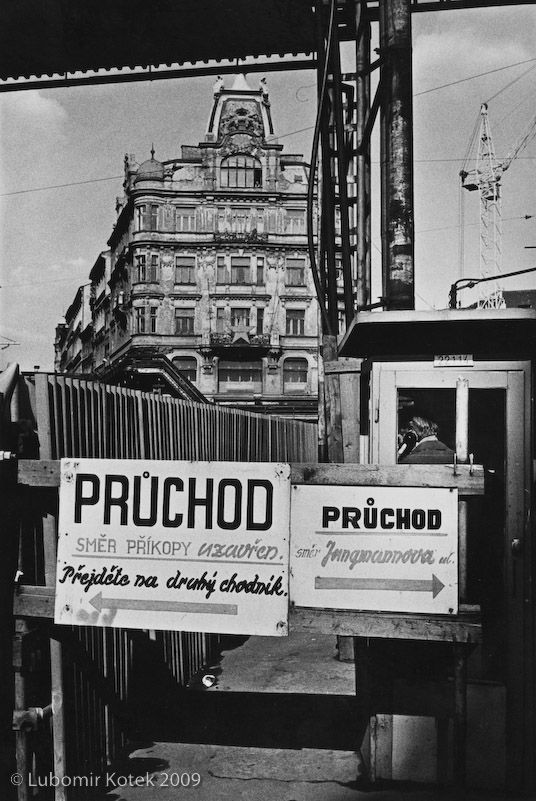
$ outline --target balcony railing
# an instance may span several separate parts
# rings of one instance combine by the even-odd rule
[[[214,240],[215,242],[260,243],[264,243],[268,241],[268,233],[264,232],[260,232],[253,228],[252,230],[239,232],[235,231],[218,231],[213,234]]]
[[[250,346],[266,348],[270,346],[270,336],[267,334],[250,334],[239,332],[229,332],[225,333],[210,333],[210,346],[232,346],[236,343],[238,345],[243,346],[245,339]]]

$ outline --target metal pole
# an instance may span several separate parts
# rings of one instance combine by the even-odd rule
[[[412,66],[411,15],[410,0],[385,0],[380,21],[382,54],[386,60],[386,65],[382,68],[385,90],[382,107],[385,142],[385,159],[382,158],[382,167],[385,172],[384,186],[385,196],[382,224],[385,228],[384,281],[384,293],[388,309],[414,309],[414,243],[412,113]]]
[[[370,146],[365,153],[357,156],[357,309],[369,305],[371,296],[371,174]],[[370,63],[371,29],[369,21],[363,19],[360,11],[356,57],[357,87],[357,143],[362,142],[365,123],[370,107],[370,74],[367,69]]]
[[[347,179],[348,175],[348,165],[346,153],[342,98],[342,84],[339,42],[337,37],[332,50],[332,91],[333,107],[336,137],[336,169],[338,196],[340,215],[341,257],[342,266],[344,307],[346,326],[349,327],[353,319],[354,313],[354,302],[352,280],[350,243],[349,209]]]
[[[468,420],[469,386],[468,380],[460,377],[456,383],[456,458],[458,462],[465,464],[468,460]],[[467,541],[468,507],[467,501],[461,500],[458,504],[458,563],[459,585],[459,597],[461,603],[467,603]]]

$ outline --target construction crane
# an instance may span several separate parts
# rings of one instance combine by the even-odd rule
[[[481,284],[481,293],[477,307],[496,309],[505,307],[501,283],[502,261],[502,240],[501,181],[503,175],[515,159],[536,135],[536,115],[532,120],[526,131],[517,141],[504,160],[500,161],[496,158],[488,113],[488,103],[483,103],[480,109],[479,126],[475,126],[469,147],[468,153],[472,150],[477,128],[479,132],[475,169],[466,170],[469,159],[468,155],[460,172],[461,186],[470,191],[479,191],[480,199],[480,277],[488,279],[491,289],[487,291],[488,282]]]

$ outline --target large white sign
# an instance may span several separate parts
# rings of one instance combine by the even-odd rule
[[[443,614],[457,614],[458,608],[457,490],[442,488],[428,488],[298,485],[291,488],[291,565],[290,598],[298,606],[321,608]]]
[[[288,576],[290,468],[288,464],[260,463],[63,459],[61,465],[59,528],[55,623],[68,624],[285,636],[288,632]]]

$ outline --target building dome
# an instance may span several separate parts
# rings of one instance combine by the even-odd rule
[[[134,183],[141,181],[164,181],[164,165],[159,161],[154,158],[154,147],[151,151],[151,158],[143,162],[139,167],[135,178]]]

